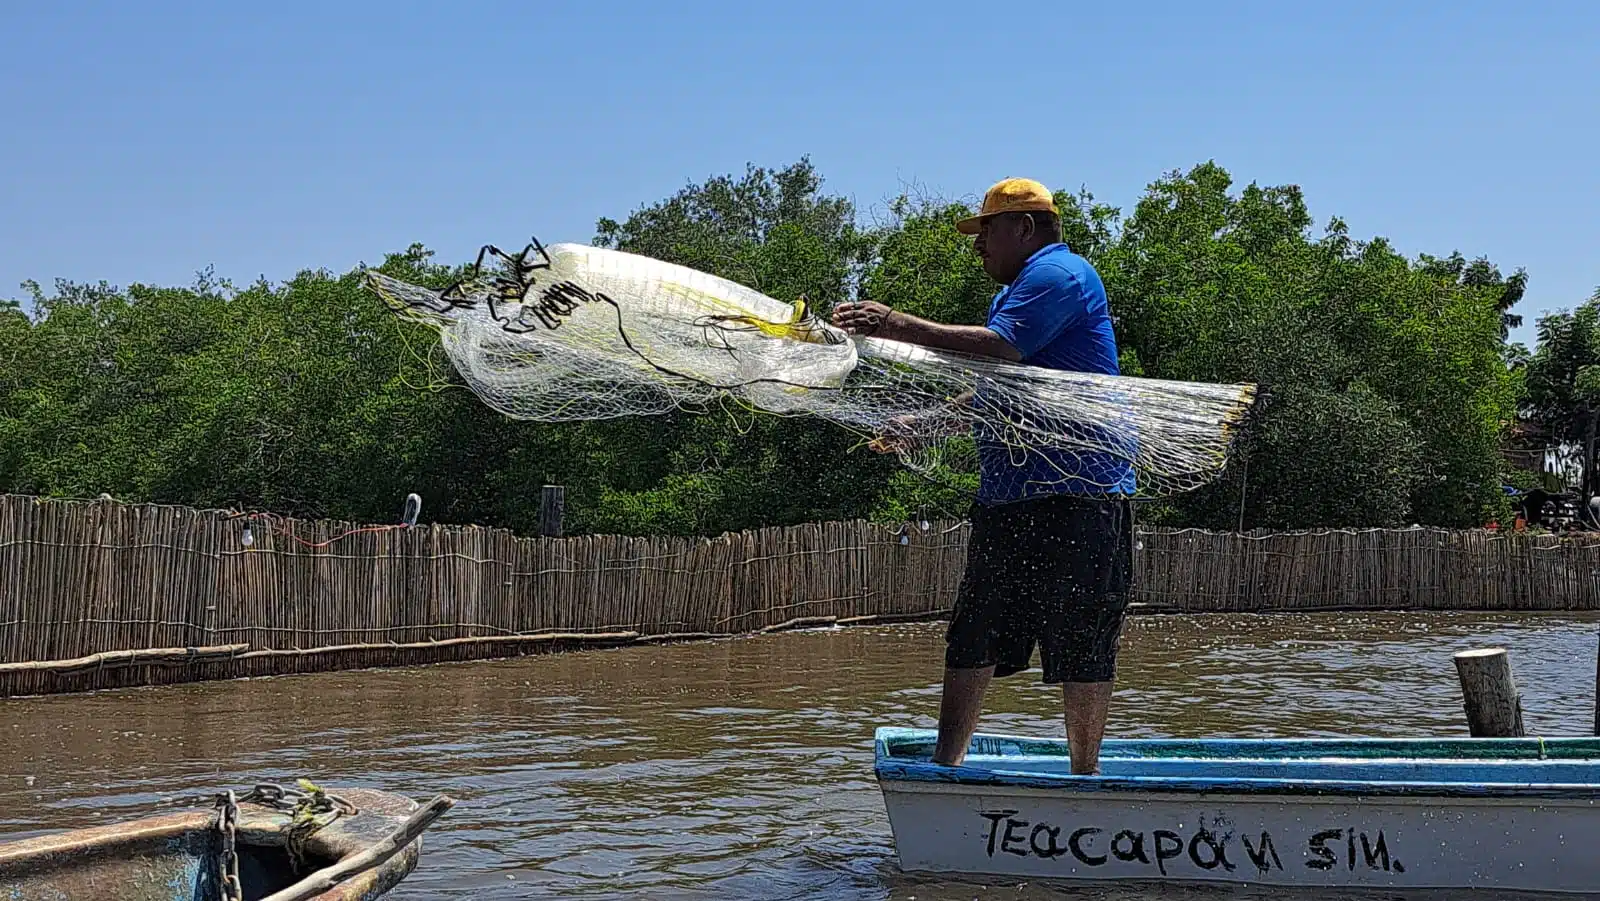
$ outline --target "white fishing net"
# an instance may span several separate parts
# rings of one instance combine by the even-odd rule
[[[949,483],[977,472],[980,496],[999,501],[1064,491],[1089,496],[1159,497],[1194,489],[1219,474],[1243,416],[1254,400],[1254,386],[1177,382],[1060,371],[950,353],[877,338],[852,336],[818,318],[801,300],[791,305],[707,273],[637,255],[576,244],[534,245],[514,256],[486,247],[470,277],[440,292],[368,271],[369,283],[397,315],[437,328],[448,360],[482,401],[509,417],[550,422],[658,414],[675,409],[702,410],[723,399],[775,414],[820,416],[855,431],[917,471]],[[500,263],[493,271],[482,267],[486,256]]]

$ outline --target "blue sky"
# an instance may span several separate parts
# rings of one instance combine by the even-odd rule
[[[8,3],[0,34],[0,296],[22,297],[22,279],[185,284],[207,265],[236,282],[285,279],[304,267],[343,271],[419,240],[451,262],[469,258],[480,244],[592,239],[597,217],[618,217],[708,176],[810,156],[834,191],[854,198],[866,218],[911,184],[947,196],[976,196],[996,178],[1021,173],[1128,208],[1160,173],[1215,158],[1242,183],[1300,183],[1319,223],[1339,214],[1357,237],[1387,236],[1405,253],[1458,251],[1531,272],[1523,341],[1538,311],[1575,306],[1600,286],[1600,3],[1085,4],[701,3],[204,3]]]

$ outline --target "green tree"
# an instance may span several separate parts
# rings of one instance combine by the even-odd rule
[[[1356,242],[1337,218],[1315,241],[1310,235],[1311,217],[1298,187],[1249,185],[1235,196],[1228,173],[1211,162],[1155,181],[1124,225],[1117,242],[1098,262],[1119,318],[1119,339],[1130,348],[1144,374],[1159,379],[1257,383],[1266,395],[1234,465],[1219,483],[1151,511],[1157,520],[1222,528],[1239,525],[1290,528],[1330,525],[1382,525],[1419,520],[1449,525],[1472,525],[1499,505],[1497,439],[1511,408],[1512,390],[1502,347],[1503,304],[1514,288],[1486,263],[1452,270],[1423,259],[1411,264],[1382,241]],[[1303,428],[1321,422],[1320,433]]]
[[[1523,382],[1528,417],[1542,425],[1556,439],[1576,444],[1582,451],[1583,469],[1579,490],[1585,499],[1600,495],[1600,442],[1596,439],[1600,424],[1600,288],[1590,299],[1576,308],[1541,318],[1538,323],[1538,347],[1526,364]]]
[[[22,421],[16,412],[24,401],[23,392],[30,386],[37,364],[33,357],[32,322],[16,301],[0,301],[0,489],[8,480],[8,474],[16,472],[22,465],[26,444]]]

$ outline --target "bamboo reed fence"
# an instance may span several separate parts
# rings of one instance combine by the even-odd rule
[[[0,497],[0,696],[480,658],[584,647],[729,636],[813,625],[936,619],[948,608],[962,572],[967,525],[954,521],[897,530],[865,522],[829,522],[728,534],[712,539],[598,536],[529,539],[501,529],[434,525],[382,526],[258,517],[178,507]],[[1600,610],[1600,539],[1415,529],[1245,535],[1183,530],[1140,530],[1133,601],[1148,611],[1196,613],[1385,609],[1478,610]]]

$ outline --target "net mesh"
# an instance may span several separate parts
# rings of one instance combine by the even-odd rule
[[[820,319],[802,300],[790,305],[708,273],[624,252],[575,244],[535,244],[514,255],[487,246],[468,277],[439,292],[369,270],[369,283],[396,314],[439,330],[442,349],[471,390],[489,406],[512,418],[556,422],[659,414],[677,409],[701,411],[722,400],[778,415],[816,415],[853,430],[879,450],[896,453],[909,468],[949,484],[973,484],[981,498],[999,502],[1064,492],[1096,497],[1160,497],[1191,490],[1217,477],[1255,395],[1254,387],[1137,378],[1052,370],[848,334]]]

